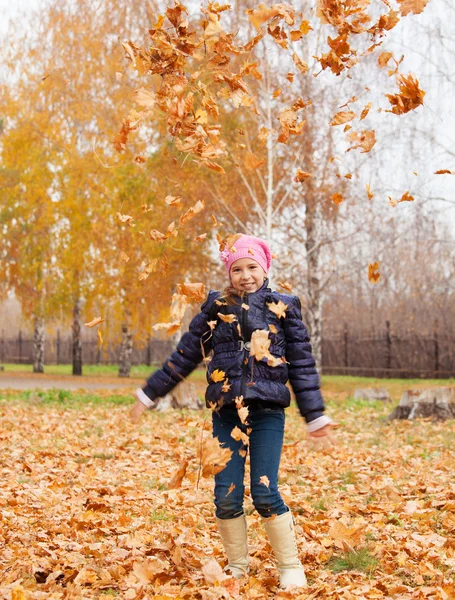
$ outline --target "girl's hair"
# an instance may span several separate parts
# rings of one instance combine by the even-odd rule
[[[235,298],[241,297],[241,300],[245,292],[240,292],[236,290],[232,285],[228,285],[223,291],[219,299],[225,301],[229,305],[237,305],[238,303]]]

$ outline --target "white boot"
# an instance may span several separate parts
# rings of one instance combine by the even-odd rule
[[[298,552],[296,543],[293,518],[290,511],[271,519],[264,519],[264,524],[269,540],[278,563],[278,567],[280,574],[280,588],[285,589],[289,586],[307,587],[307,582],[303,567],[298,557]]]
[[[222,519],[216,518],[217,525],[228,560],[228,564],[225,570],[230,571],[232,575],[235,579],[239,579],[247,573],[249,569],[249,564],[247,538],[247,524],[245,514],[232,519]]]

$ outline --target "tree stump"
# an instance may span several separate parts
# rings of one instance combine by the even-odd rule
[[[427,418],[431,417],[435,420],[443,421],[451,418],[455,418],[455,387],[443,387],[421,390],[409,390],[405,391],[398,406],[392,411],[387,420],[400,419],[406,419],[410,420],[418,418]]]
[[[391,398],[388,392],[385,388],[359,388],[354,391],[353,398],[360,400],[377,401],[381,401],[390,402]]]
[[[163,412],[171,408],[182,409],[182,408],[198,410],[202,409],[204,405],[197,392],[195,384],[190,382],[183,382],[178,385],[171,393],[158,400],[154,409]]]

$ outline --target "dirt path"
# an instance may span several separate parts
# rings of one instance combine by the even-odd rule
[[[84,377],[48,375],[44,374],[4,373],[0,373],[0,390],[8,390],[51,389],[53,388],[67,390],[120,390],[124,393],[128,393],[143,385],[143,378],[120,379],[113,377]]]

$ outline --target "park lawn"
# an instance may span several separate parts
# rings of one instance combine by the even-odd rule
[[[234,598],[455,598],[455,475],[454,470],[455,422],[387,421],[391,405],[352,400],[338,379],[326,382],[328,411],[339,423],[337,447],[316,447],[307,440],[304,425],[294,406],[288,409],[280,481],[282,495],[295,514],[301,560],[305,563],[310,589],[300,596],[280,594],[263,527],[247,493],[245,507],[250,532],[251,574],[242,581],[226,580],[212,583],[203,576],[202,567],[213,560],[224,566],[224,555],[216,532],[212,499],[212,478],[199,478],[200,464],[196,450],[210,435],[210,411],[147,412],[136,426],[128,421],[129,396],[51,391],[0,394],[0,454],[2,458],[1,515],[0,528],[6,544],[0,564],[0,598],[165,598],[169,599]],[[186,464],[186,472],[180,485],[172,486],[173,475]]]

